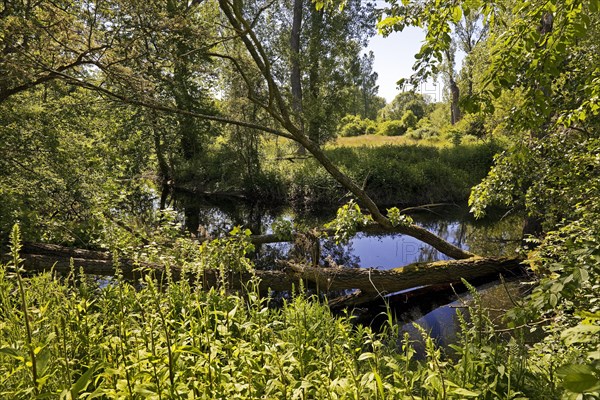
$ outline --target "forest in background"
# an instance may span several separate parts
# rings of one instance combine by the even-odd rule
[[[70,398],[221,398],[598,398],[600,389],[600,229],[597,223],[600,216],[600,62],[597,1],[388,2],[380,9],[360,1],[335,2],[147,1],[13,1],[0,4],[0,240],[12,243],[13,255],[1,272],[0,371],[7,378],[0,386],[0,394],[15,398],[55,397]],[[245,254],[252,249],[243,230],[200,246],[181,231],[168,206],[175,191],[250,196],[302,206],[357,200],[331,224],[342,239],[366,224],[414,235],[456,259],[473,256],[423,231],[397,208],[378,208],[439,201],[467,201],[476,217],[498,207],[526,218],[526,262],[532,281],[532,293],[507,314],[509,329],[500,331],[476,307],[452,358],[429,341],[425,361],[415,360],[408,339],[399,347],[393,324],[381,335],[330,316],[325,306],[299,296],[277,311],[266,306],[268,299],[227,294],[225,280],[219,289],[201,294],[184,281],[163,287],[149,277],[138,291],[117,276],[114,285],[98,288],[74,269],[69,280],[22,276],[18,244],[23,240],[109,250],[118,257],[226,272],[253,270]],[[384,34],[409,26],[423,27],[428,34],[415,62],[415,82],[436,75],[446,83],[447,100],[435,104],[413,91],[402,93],[387,106],[378,96],[372,54],[361,54],[366,42],[377,30]],[[400,146],[367,147],[376,137],[399,137]],[[537,344],[526,343],[524,331],[543,330],[546,336]],[[457,47],[467,55],[460,69],[454,62]],[[348,138],[366,146],[345,147]]]

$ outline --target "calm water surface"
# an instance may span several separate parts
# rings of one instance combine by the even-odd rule
[[[452,243],[480,255],[499,256],[514,254],[519,243],[522,223],[516,218],[507,218],[496,220],[476,221],[462,208],[454,206],[411,214],[416,223]],[[447,259],[444,255],[427,245],[409,236],[397,234],[369,234],[359,233],[345,245],[336,245],[332,240],[322,240],[322,257],[329,257],[340,265],[390,269],[416,262],[423,262]],[[188,230],[195,232],[200,226],[214,236],[224,234],[237,225],[248,228],[254,233],[272,233],[271,225],[278,217],[305,226],[321,226],[336,216],[334,212],[311,215],[299,215],[288,209],[264,210],[259,207],[229,203],[209,204],[193,202],[179,204],[184,222]],[[414,307],[404,311],[398,321],[413,321],[424,327],[442,346],[454,342],[459,328],[455,311],[464,305],[464,299],[448,304],[450,298],[424,308]],[[255,263],[259,267],[269,268],[275,265],[275,261],[295,253],[292,245],[288,243],[262,245],[257,251]],[[502,304],[510,309],[509,298],[504,287],[497,282],[478,288],[484,299],[498,309]],[[416,341],[419,336],[410,322],[402,326],[402,331],[408,331]],[[519,283],[510,283],[510,288],[518,298]]]
[[[521,224],[517,218],[508,218],[498,221],[475,221],[464,208],[454,207],[437,208],[431,211],[411,214],[415,222],[455,245],[481,255],[510,255],[515,252],[520,236]],[[278,218],[293,221],[296,225],[313,226],[321,226],[335,217],[335,212],[323,213],[316,215],[298,214],[289,209],[267,210],[260,207],[228,202],[212,204],[189,201],[178,204],[183,210],[183,219],[188,230],[195,232],[200,226],[214,236],[225,234],[236,225],[248,228],[254,233],[272,233],[271,225]],[[413,237],[397,234],[372,234],[358,233],[349,243],[341,246],[335,245],[332,241],[322,240],[323,257],[330,255],[338,264],[350,266],[371,267],[386,269],[395,268],[411,263],[449,259],[444,255]],[[259,264],[272,262],[274,258],[285,258],[291,249],[291,245],[286,243],[266,245],[259,249]]]

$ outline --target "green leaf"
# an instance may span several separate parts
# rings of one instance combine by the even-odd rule
[[[394,26],[395,25],[399,24],[403,21],[401,17],[387,17],[380,21],[377,25],[378,29],[382,30],[381,29]]]
[[[79,394],[81,391],[86,389],[90,382],[93,374],[96,368],[97,367],[93,366],[88,369],[85,373],[81,375],[77,381],[72,385],[71,390],[71,394],[73,399],[79,398]]]
[[[228,319],[232,319],[234,318],[238,308],[237,304],[231,311],[229,311],[227,315],[228,315]]]
[[[3,347],[5,348],[0,348],[0,354],[4,354],[15,358],[21,358],[21,356],[19,354],[15,349],[7,347]]]
[[[385,399],[385,393],[383,384],[382,380],[380,376],[377,372],[374,372],[375,377],[379,394],[383,400],[384,397]]]
[[[41,375],[45,374],[51,354],[49,349],[45,346],[37,356],[36,355],[38,373]]]
[[[153,396],[157,394],[157,392],[153,391],[143,387],[139,387],[139,386],[134,388],[134,392],[143,396],[144,397],[148,397]]]
[[[583,393],[593,391],[600,389],[600,379],[595,375],[595,371],[588,365],[567,365],[558,369],[557,373],[563,380],[564,387],[568,390],[575,393]]]
[[[557,303],[558,303],[558,298],[556,294],[555,293],[551,293],[549,297],[549,303],[551,307],[556,307]]]
[[[460,6],[454,6],[452,10],[452,19],[454,23],[458,23],[462,18],[462,10]]]
[[[358,357],[358,361],[361,361],[369,359],[375,358],[375,354],[371,352],[365,352],[367,353],[363,353]]]
[[[497,369],[500,375],[500,376],[504,376],[505,374],[505,366],[503,365],[499,365]]]
[[[565,341],[565,344],[570,345],[577,343],[582,343],[591,342],[600,332],[600,326],[596,325],[586,324],[580,324],[572,328],[567,329],[561,334],[561,338]]]
[[[459,388],[452,390],[452,392],[457,395],[459,395],[463,397],[477,397],[481,394],[478,392],[476,392],[468,390],[464,388]]]

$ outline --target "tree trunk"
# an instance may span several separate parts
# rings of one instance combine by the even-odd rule
[[[451,121],[452,125],[456,124],[461,118],[459,106],[460,91],[458,86],[455,80],[455,74],[454,70],[455,62],[455,46],[452,46],[452,48],[447,48],[445,52],[446,60],[448,65],[446,66],[447,70],[446,73],[448,77],[448,81],[451,97],[450,101]]]
[[[308,129],[307,133],[309,138],[314,142],[320,145],[324,142],[321,137],[321,112],[318,112],[316,107],[320,97],[320,54],[322,51],[322,27],[324,14],[324,10],[318,10],[314,7],[310,7],[310,31],[308,47],[308,59],[309,69],[308,73],[309,97],[309,108],[312,115],[307,115],[308,125]]]
[[[155,152],[157,159],[159,170],[161,183],[163,186],[165,185],[174,178],[171,167],[167,161],[165,154],[164,147],[161,138],[161,133],[159,125],[156,114],[151,111],[148,115],[151,122],[151,126]]]
[[[290,81],[292,98],[292,110],[296,118],[301,131],[303,131],[304,122],[303,121],[302,89],[300,61],[300,39],[302,26],[303,10],[303,4],[302,0],[294,0],[293,7],[293,19],[290,37],[291,67]],[[300,145],[298,149],[298,154],[303,155],[307,151]]]
[[[294,263],[284,263],[285,269],[281,271],[271,271],[257,270],[252,272],[229,273],[226,279],[231,288],[237,290],[244,290],[246,284],[254,277],[260,278],[259,290],[289,291],[298,286],[301,280],[310,283],[309,287],[315,287],[324,292],[354,289],[360,290],[363,301],[369,301],[382,294],[387,294],[419,286],[458,282],[462,278],[468,280],[519,269],[522,260],[517,258],[488,258],[474,257],[466,260],[441,261],[426,263],[416,263],[390,270],[381,270],[360,268],[332,267],[326,268]],[[75,272],[81,267],[88,274],[111,276],[116,274],[111,254],[101,252],[67,248],[55,245],[27,243],[23,247],[21,253],[25,269],[30,272],[53,271],[60,274],[69,274],[72,258]],[[124,279],[136,280],[149,273],[164,275],[168,267],[173,280],[182,279],[181,269],[157,264],[139,263],[126,259],[119,259],[119,266]],[[208,270],[202,273],[202,285],[204,289],[218,285],[220,281],[218,271]]]
[[[470,259],[432,262],[426,263],[415,263],[389,270],[381,270],[369,268],[349,268],[345,267],[325,268],[289,263],[289,267],[303,279],[313,282],[324,291],[358,289],[364,294],[371,297],[381,294],[388,294],[420,286],[457,282],[462,278],[469,280],[492,274],[518,269],[522,260],[515,258],[490,258],[474,257]]]
[[[451,105],[450,103],[451,111],[451,124],[453,125],[460,121],[461,117],[461,114],[459,106],[460,91],[458,86],[453,77],[451,76],[449,80],[449,83],[451,95]]]

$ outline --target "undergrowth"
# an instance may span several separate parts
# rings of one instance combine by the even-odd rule
[[[510,337],[498,332],[478,303],[477,293],[472,290],[475,301],[470,311],[470,322],[461,316],[462,331],[460,343],[454,347],[456,357],[448,357],[425,331],[421,332],[426,345],[426,358],[418,361],[409,335],[399,333],[390,315],[387,326],[381,333],[353,323],[351,316],[334,317],[326,305],[300,290],[280,307],[270,307],[269,298],[259,296],[252,281],[243,295],[228,292],[224,285],[217,289],[202,290],[186,279],[176,282],[149,275],[135,283],[124,281],[118,273],[113,281],[99,281],[77,272],[75,266],[67,277],[59,278],[50,273],[26,277],[19,256],[19,231],[15,228],[12,235],[12,261],[0,268],[0,396],[7,399],[49,398],[54,399],[443,399],[547,399],[556,398],[562,393],[547,359],[532,356],[517,328]],[[565,362],[572,356],[565,351],[560,362]]]

